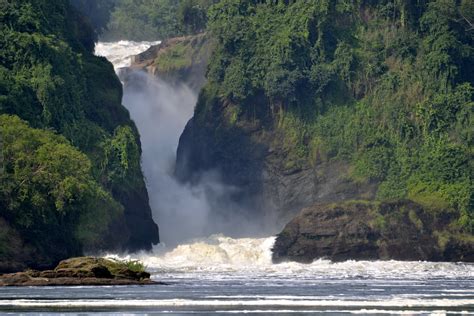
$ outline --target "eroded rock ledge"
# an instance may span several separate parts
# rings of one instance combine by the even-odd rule
[[[55,269],[42,271],[29,270],[22,272],[0,275],[0,286],[65,286],[88,285],[137,285],[160,284],[150,279],[150,274],[146,272],[134,262],[125,262],[101,258],[87,257],[79,257],[61,261]]]
[[[317,204],[302,210],[284,229],[277,237],[273,250],[273,262],[278,263],[284,261],[295,261],[305,263],[309,263],[318,258],[326,258],[334,261],[351,260],[391,260],[456,261],[474,262],[474,237],[470,234],[461,232],[454,224],[453,213],[446,211],[432,211],[425,209],[420,205],[410,201],[401,201],[386,203],[381,203],[361,201],[348,202],[327,204]]]
[[[129,84],[133,77],[129,77],[136,70],[143,70],[163,80],[169,84],[178,85],[185,84],[198,93],[206,82],[206,71],[213,48],[213,41],[204,33],[201,34],[172,38],[164,40],[160,44],[152,46],[144,52],[132,57],[132,61],[131,66],[121,71],[120,76],[125,84]]]

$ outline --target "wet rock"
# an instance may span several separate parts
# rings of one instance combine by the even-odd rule
[[[132,285],[159,284],[150,280],[150,274],[140,269],[132,269],[124,262],[102,258],[86,257],[79,257],[61,261],[54,270],[37,271],[33,270],[28,270],[23,272],[0,275],[0,286],[52,286],[87,285]]]
[[[324,258],[336,261],[353,259],[358,260],[415,260],[438,261],[459,261],[474,262],[474,239],[472,235],[458,231],[449,225],[453,221],[449,211],[435,213],[425,210],[422,206],[410,201],[401,201],[385,203],[355,201],[342,203],[324,204],[318,204],[304,209],[289,223],[277,237],[273,250],[273,262],[278,263],[286,260],[309,263],[318,258]]]

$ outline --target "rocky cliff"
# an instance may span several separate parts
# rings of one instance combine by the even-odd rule
[[[469,135],[474,78],[471,72],[474,53],[460,54],[474,43],[473,33],[466,32],[468,26],[462,16],[468,14],[469,6],[452,1],[428,3],[424,2],[392,4],[387,2],[348,4],[337,1],[326,3],[286,2],[259,4],[223,0],[211,10],[208,34],[215,39],[215,46],[207,73],[208,82],[201,91],[194,115],[180,138],[175,175],[183,182],[196,183],[209,172],[218,172],[226,184],[234,188],[231,199],[244,207],[238,210],[254,220],[281,227],[303,208],[322,203],[339,203],[350,200],[364,200],[376,202],[413,200],[424,209],[451,212],[449,223],[453,228],[452,234],[472,234],[474,228],[472,172],[472,139]],[[422,233],[409,226],[409,233],[420,243],[430,240],[427,247],[412,255],[399,251],[396,247],[380,248],[369,243],[368,257],[409,259],[418,258],[461,260],[462,254],[449,256],[438,248],[435,237],[436,221],[426,220]],[[317,215],[313,225],[350,225],[349,236],[361,230],[361,242],[375,233],[357,220],[357,212],[345,213],[337,224],[324,220],[325,211],[320,219]],[[413,246],[392,234],[374,238],[386,242],[393,238],[393,242]],[[358,254],[347,249],[360,247],[355,242],[343,245],[348,252],[344,259]],[[388,207],[394,216],[407,217],[399,207]],[[219,205],[214,212],[226,213],[226,205]],[[450,51],[442,50],[439,45],[450,47]],[[455,72],[444,71],[448,64]],[[361,258],[366,255],[361,247]]]
[[[209,99],[205,89],[200,96],[194,117],[187,125],[180,139],[177,155],[176,174],[181,181],[198,182],[202,176],[211,171],[221,174],[225,183],[237,189],[231,198],[244,207],[240,209],[258,221],[268,221],[268,226],[281,227],[286,223],[302,208],[316,202],[330,202],[354,199],[369,199],[375,197],[376,183],[357,183],[346,176],[350,165],[342,161],[334,161],[318,162],[313,165],[302,160],[295,162],[291,150],[285,147],[281,133],[269,123],[272,119],[269,113],[263,114],[257,119],[239,116],[237,106],[229,102],[222,101],[217,98]],[[206,106],[214,107],[208,115],[200,116]]]

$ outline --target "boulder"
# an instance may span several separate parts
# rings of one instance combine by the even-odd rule
[[[415,260],[438,261],[474,261],[474,239],[472,235],[458,230],[451,225],[454,221],[449,211],[432,211],[426,210],[420,205],[410,201],[401,201],[382,203],[362,201],[350,201],[341,203],[323,204],[317,204],[302,210],[283,230],[277,237],[273,250],[273,262],[278,263],[284,261],[295,261],[305,263],[309,263],[318,258],[326,258],[334,261],[351,260]]]
[[[61,261],[55,269],[42,271],[28,270],[24,272],[15,273],[0,275],[0,286],[57,286],[80,285],[105,285],[158,284],[150,280],[150,274],[144,271],[142,266],[134,262],[127,262],[103,258],[87,257],[79,257]]]

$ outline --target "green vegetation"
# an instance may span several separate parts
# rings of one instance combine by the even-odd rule
[[[122,89],[111,64],[104,58],[93,56],[95,35],[89,25],[69,5],[68,1],[27,0],[23,1],[0,0],[0,115],[1,149],[0,216],[19,234],[30,254],[39,258],[33,264],[48,264],[68,256],[81,254],[82,249],[126,248],[130,232],[137,228],[125,226],[125,218],[141,210],[144,218],[151,215],[140,165],[140,153],[139,136],[127,110],[121,105]],[[6,243],[0,242],[0,252],[8,251]],[[119,238],[110,236],[114,230],[120,230]],[[144,241],[140,247],[150,247],[150,241]]]
[[[106,267],[110,271],[112,275],[117,276],[124,274],[124,272],[129,271],[136,273],[140,273],[145,272],[146,268],[142,261],[129,259],[130,260],[122,260],[111,258],[91,258],[91,263],[87,263],[89,262],[83,258],[74,258],[66,261],[74,266],[74,259],[81,265],[83,260],[85,264],[94,264],[94,260],[100,263]],[[90,258],[89,256],[85,259]]]
[[[285,153],[285,166],[289,169],[305,164],[313,165],[333,159],[346,161],[351,165],[349,177],[354,181],[379,183],[377,197],[381,201],[409,198],[431,209],[451,209],[457,213],[456,225],[466,231],[474,232],[473,140],[474,78],[474,33],[471,23],[474,19],[473,1],[436,0],[430,1],[256,1],[224,0],[210,8],[208,29],[217,42],[208,73],[209,83],[202,93],[194,117],[204,125],[213,120],[217,113],[225,114],[229,102],[239,107],[239,121],[260,122],[263,129],[274,132],[272,148],[278,148]]]
[[[70,254],[76,254],[81,252],[80,244],[85,246],[98,242],[112,220],[122,214],[123,208],[93,179],[90,160],[75,148],[63,137],[48,131],[30,128],[26,123],[15,116],[0,115],[0,128],[3,144],[1,153],[3,158],[3,171],[0,177],[2,185],[0,193],[0,199],[2,206],[1,216],[8,220],[10,224],[18,230],[25,239],[38,248],[45,244],[54,249],[66,245],[74,245],[79,248],[69,247]],[[78,219],[91,212],[95,220],[103,221],[105,215],[106,220],[100,225],[96,225],[85,234],[78,234],[77,228],[85,224]],[[88,237],[95,235],[95,239]]]
[[[124,266],[129,270],[137,273],[144,272],[146,271],[146,267],[141,261],[137,260],[131,260],[132,259],[128,260],[122,261],[119,263]]]
[[[210,54],[211,45],[209,44],[209,40],[203,33],[195,36],[188,36],[181,39],[182,40],[172,39],[156,58],[153,64],[156,66],[156,70],[161,73],[179,72],[181,69],[190,67],[194,65],[200,64],[205,62]]]
[[[178,8],[177,2],[173,0],[119,0],[111,14],[111,18],[108,26],[108,30],[103,36],[108,40],[125,39],[136,40],[155,40],[170,37],[178,34],[177,8]]]
[[[168,72],[173,70],[191,66],[192,61],[192,57],[190,53],[192,52],[192,48],[185,43],[178,43],[168,50],[159,56],[159,61],[155,64],[157,64],[157,70],[163,72]]]
[[[111,277],[120,278],[128,278],[145,277],[144,273],[146,268],[139,260],[121,260],[113,258],[82,257],[75,257],[60,262],[55,269],[57,272],[58,270],[75,271],[76,276],[82,272],[85,276],[89,272],[94,271],[94,268],[103,267],[107,269]]]
[[[106,30],[102,35],[105,40],[114,40],[123,39],[140,41],[141,40],[162,40],[171,37],[189,34],[195,34],[205,30],[207,22],[207,9],[218,0],[112,0],[108,0],[116,2],[110,14],[110,21]],[[101,0],[102,1],[107,2],[107,0]]]

